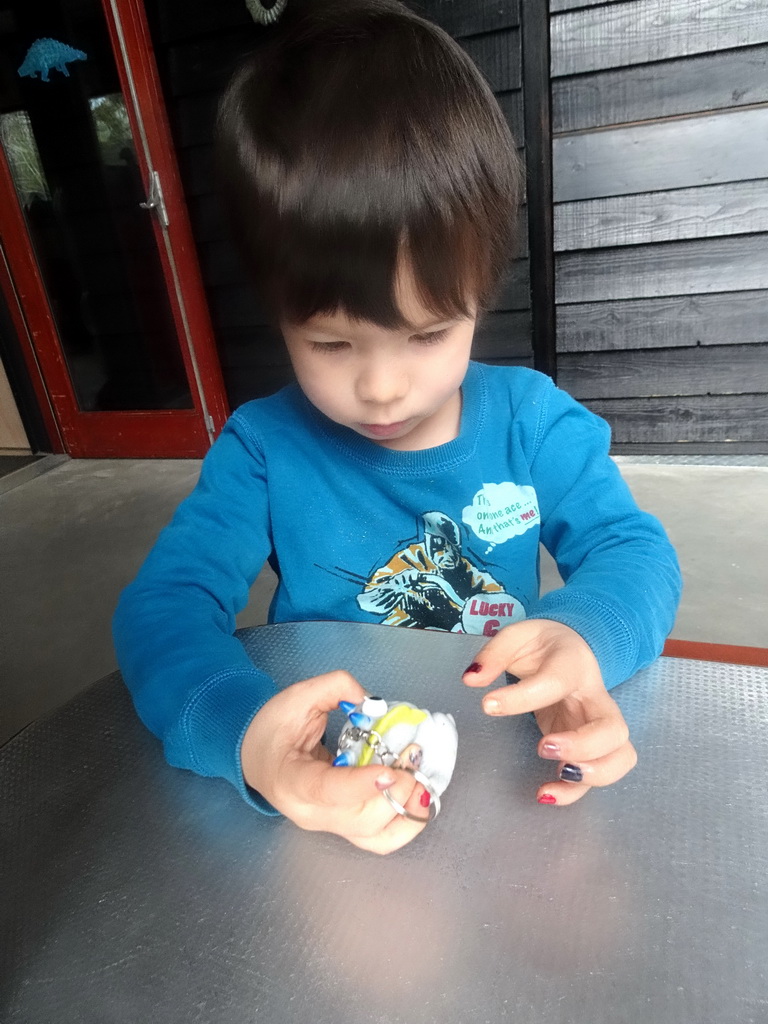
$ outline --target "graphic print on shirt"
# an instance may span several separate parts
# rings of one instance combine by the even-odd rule
[[[526,617],[520,600],[506,592],[502,584],[489,573],[478,568],[463,554],[460,528],[454,520],[440,511],[430,511],[422,515],[424,539],[416,538],[394,553],[387,563],[377,568],[367,580],[364,588],[357,598],[358,605],[364,611],[384,616],[383,624],[491,635],[504,625]]]
[[[478,537],[489,545],[483,554],[489,554],[495,546],[522,534],[540,522],[540,515],[535,488],[531,486],[521,486],[508,481],[500,484],[486,484],[475,494],[472,504],[463,509],[462,520]]]

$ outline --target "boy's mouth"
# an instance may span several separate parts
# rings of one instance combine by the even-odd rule
[[[386,438],[391,437],[398,433],[410,421],[406,420],[388,424],[369,424],[365,423],[360,425],[363,431],[379,438]]]

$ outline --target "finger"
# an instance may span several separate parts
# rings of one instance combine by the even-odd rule
[[[421,785],[415,781],[410,772],[397,772],[398,778],[394,785],[381,793],[379,798],[369,802],[355,830],[342,832],[348,839],[360,847],[378,853],[392,852],[409,842],[425,828],[429,821],[429,796]],[[387,793],[391,794],[395,803],[407,810],[412,817],[406,817],[387,799]]]
[[[405,781],[399,777],[395,785],[383,791],[383,795],[392,810],[398,815],[423,826],[429,822],[432,799],[431,795],[422,784],[416,781],[412,773],[404,770]],[[400,815],[399,807],[406,811],[407,815]]]
[[[382,802],[386,805],[383,813],[380,806],[371,807],[376,819],[381,820],[382,813],[391,815],[390,819],[373,834],[349,837],[351,842],[363,849],[380,854],[386,854],[400,848],[408,843],[424,829],[429,820],[429,807],[424,801],[425,789],[418,783],[411,788],[410,796],[406,797],[402,791],[393,786],[389,791],[397,801],[416,817],[423,818],[423,823],[401,815],[396,811],[382,792]]]
[[[305,763],[294,765],[291,771],[303,773],[308,792],[303,809],[294,811],[293,820],[305,829],[336,832],[361,849],[382,854],[394,851],[409,843],[426,825],[430,811],[421,804],[423,789],[410,772],[377,766],[355,767],[332,767],[321,762]],[[424,817],[424,825],[400,815],[386,798],[381,787],[382,779],[396,801],[414,815]]]
[[[569,764],[561,764],[559,768],[560,778],[556,781],[546,783],[538,789],[537,798],[539,803],[566,806],[583,797],[590,788],[611,785],[626,775],[637,764],[637,754],[632,744],[626,743],[620,750],[593,762],[579,765]]]
[[[566,782],[583,783],[590,786],[601,787],[611,785],[623,777],[634,768],[637,762],[637,753],[631,743],[626,743],[618,750],[606,756],[593,761],[578,763],[569,762],[561,763],[558,767],[558,776],[560,780]]]
[[[361,684],[348,672],[343,670],[337,670],[307,679],[297,683],[292,688],[303,702],[309,699],[317,710],[327,713],[336,709],[340,700],[348,699],[358,703],[364,699],[365,691]]]
[[[358,704],[364,699],[365,691],[359,682],[347,671],[338,670],[297,682],[281,691],[275,699],[280,704],[280,715],[274,719],[274,728],[281,736],[287,748],[308,754],[315,751],[326,729],[328,712],[335,710],[342,699]]]
[[[536,670],[541,656],[541,648],[538,642],[541,624],[538,620],[529,620],[508,626],[498,632],[477,654],[472,663],[464,672],[462,678],[466,685],[477,687],[487,686],[506,672],[522,676]]]
[[[324,807],[341,807],[351,809],[362,805],[380,795],[383,789],[393,787],[398,781],[398,775],[405,774],[382,765],[370,765],[362,767],[350,766],[335,766],[324,761],[315,760],[303,767],[306,798],[314,804]],[[404,793],[405,799],[409,795],[410,791]]]
[[[381,829],[396,812],[388,800],[383,797],[383,803],[378,799],[384,790],[389,790],[395,801],[415,813],[408,804],[416,790],[423,791],[411,772],[382,765],[354,766],[335,766],[314,759],[303,763],[299,769],[304,775],[304,791],[308,800],[312,803],[325,808],[362,809],[362,805],[372,802],[373,810],[366,808],[366,815]]]
[[[367,851],[383,855],[393,852],[411,842],[425,827],[410,821],[398,815],[383,829],[373,836],[348,836],[349,841],[359,848]]]
[[[420,803],[424,788],[415,781],[411,773],[398,770],[395,783],[366,801],[362,808],[356,816],[347,815],[340,817],[336,831],[361,848],[379,853],[387,853],[399,848],[411,841],[428,824],[429,810]],[[387,797],[388,791],[392,796],[395,804],[400,805],[421,822],[402,815]]]
[[[590,786],[582,784],[574,784],[556,781],[544,784],[537,792],[537,799],[540,804],[563,807],[574,803],[589,792]]]
[[[549,674],[531,676],[513,685],[491,691],[482,698],[482,708],[487,714],[497,716],[516,715],[539,710],[553,705],[568,695],[570,688],[564,680]]]
[[[394,783],[394,771],[383,766],[349,767],[334,766],[326,761],[304,755],[287,758],[280,768],[280,791],[272,800],[274,805],[303,829],[329,831],[348,836],[352,834],[372,835],[386,824],[390,817],[381,813],[383,809],[379,807],[379,816],[371,815],[367,808],[378,805],[382,789]]]
[[[312,753],[314,757],[327,763],[328,764],[332,764],[335,756],[320,742],[319,742]]]
[[[368,803],[365,808],[364,815],[366,833],[373,834],[383,831],[397,821],[406,821],[420,829],[429,821],[429,805],[421,803],[425,790],[422,785],[416,781],[412,773],[404,770],[395,770],[396,779],[394,784],[381,790],[379,796]],[[397,807],[401,807],[420,821],[416,821],[401,814]]]
[[[607,702],[595,702],[603,706],[599,709],[591,702],[585,709],[585,713],[589,716],[589,720],[577,728],[566,732],[555,732],[544,735],[538,743],[538,752],[541,757],[551,760],[574,761],[594,761],[624,747],[629,738],[629,730],[621,712],[613,700],[606,693]]]

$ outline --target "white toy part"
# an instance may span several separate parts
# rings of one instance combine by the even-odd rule
[[[253,19],[258,23],[265,25],[270,25],[276,21],[283,12],[287,4],[287,0],[278,0],[270,7],[265,7],[263,3],[258,0],[246,0],[246,6]]]
[[[419,772],[426,776],[435,794],[440,797],[450,783],[457,757],[458,737],[455,721],[450,714],[433,713],[406,702],[394,702],[389,704],[381,698],[367,697],[360,705],[354,706],[345,702],[342,707],[350,718],[339,736],[338,751],[335,763],[349,765],[385,764]]]
[[[360,711],[372,719],[377,719],[382,717],[387,712],[388,708],[387,702],[382,698],[374,696],[367,696],[360,707]]]

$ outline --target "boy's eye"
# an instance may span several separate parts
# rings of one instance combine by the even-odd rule
[[[440,330],[423,334],[417,334],[412,336],[413,340],[414,340],[421,344],[427,345],[436,343],[445,338],[449,332],[449,328],[445,328]]]
[[[312,350],[318,352],[322,352],[327,354],[341,351],[350,346],[348,341],[319,341],[311,340],[309,343]],[[411,339],[422,345],[429,345],[437,343],[445,338],[449,333],[450,328],[445,328],[435,331],[412,335]]]
[[[343,341],[325,342],[311,341],[310,344],[313,351],[329,353],[340,351],[348,345],[348,343]]]

